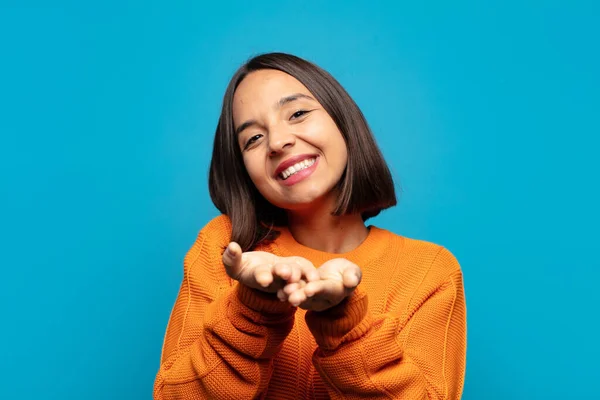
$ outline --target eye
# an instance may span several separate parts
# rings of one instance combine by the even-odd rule
[[[244,151],[245,150],[251,145],[259,139],[262,135],[258,134],[256,135],[251,137],[246,143],[244,147]]]
[[[308,113],[310,111],[304,110],[299,110],[297,111],[291,115],[290,120],[299,118],[304,115]]]

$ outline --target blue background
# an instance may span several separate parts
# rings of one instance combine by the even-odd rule
[[[65,2],[48,5],[14,1],[0,4],[0,64],[1,284],[0,376],[2,399],[150,399],[164,332],[182,276],[182,260],[202,226],[217,214],[207,194],[207,168],[222,96],[231,74],[246,58],[264,51],[286,51],[310,59],[331,72],[344,85],[363,110],[403,191],[400,204],[372,222],[403,235],[444,244],[458,257],[464,272],[468,310],[468,363],[464,399],[570,399],[597,396],[600,390],[598,302],[598,208],[599,88],[599,7],[597,2],[519,1],[356,2],[268,1],[176,2]]]

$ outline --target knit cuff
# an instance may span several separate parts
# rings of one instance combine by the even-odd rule
[[[263,316],[267,316],[271,315],[275,317],[280,317],[284,314],[292,314],[296,311],[295,307],[291,306],[289,302],[281,302],[275,295],[257,290],[240,283],[237,286],[237,297],[243,305],[256,312],[263,314]]]
[[[365,335],[371,325],[371,317],[368,311],[368,300],[367,293],[357,287],[352,295],[339,304],[322,312],[308,311],[305,316],[307,324],[321,350],[334,350],[342,344],[342,343],[355,340]]]

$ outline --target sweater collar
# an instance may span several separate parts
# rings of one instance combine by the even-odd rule
[[[318,266],[329,260],[336,258],[345,258],[361,267],[366,265],[371,261],[381,255],[388,247],[390,239],[390,233],[386,230],[370,225],[368,227],[368,234],[364,241],[356,248],[346,253],[330,253],[310,248],[297,242],[287,227],[280,227],[276,228],[280,231],[280,236],[276,239],[274,243],[280,251],[281,255],[285,257],[292,256],[300,256],[306,258]]]

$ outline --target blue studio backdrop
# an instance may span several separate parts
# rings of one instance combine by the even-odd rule
[[[598,344],[599,212],[597,151],[599,147],[599,4],[594,1],[447,1],[405,2],[260,1],[164,2],[150,1],[59,2],[1,1],[0,7],[0,208],[1,399],[150,399],[165,328],[183,274],[182,260],[202,226],[217,214],[207,191],[207,172],[222,95],[232,72],[249,57],[265,51],[286,51],[312,60],[332,73],[346,88],[365,113],[402,192],[399,205],[370,222],[403,235],[443,244],[458,257],[464,272],[468,314],[468,358],[464,400],[592,398],[600,393],[600,348]]]

